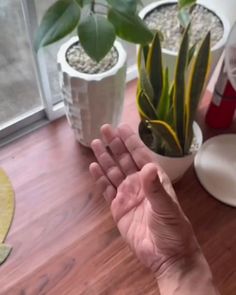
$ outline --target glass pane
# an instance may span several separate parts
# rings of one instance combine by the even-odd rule
[[[22,8],[19,0],[1,0],[0,3],[0,78],[0,126],[5,123],[22,115],[42,105],[37,85],[33,64],[33,60],[27,37]]]
[[[47,100],[52,102],[53,105],[57,103],[62,100],[61,92],[60,91],[59,78],[57,68],[57,53],[61,45],[73,35],[73,32],[70,36],[63,39],[59,41],[54,44],[47,46],[41,49],[38,55],[38,59],[39,67],[41,72],[45,95]],[[47,9],[56,1],[54,0],[41,0],[39,1],[35,0],[35,6],[37,18],[40,23],[42,17]],[[31,15],[33,15],[32,13],[31,11]]]

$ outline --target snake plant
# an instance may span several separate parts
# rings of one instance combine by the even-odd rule
[[[142,123],[145,127],[144,130],[152,135],[152,140],[150,148],[157,153],[174,157],[180,157],[189,154],[193,139],[193,130],[192,128],[195,115],[201,96],[209,67],[210,53],[210,31],[205,37],[196,50],[194,47],[189,48],[189,25],[185,31],[181,43],[176,63],[174,81],[170,82],[168,67],[164,68],[162,60],[161,44],[159,34],[156,33],[150,46],[140,46],[138,57],[139,79],[137,93],[137,104]]]

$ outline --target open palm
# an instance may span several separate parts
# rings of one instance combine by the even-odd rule
[[[104,125],[101,130],[105,143],[109,146],[109,151],[100,139],[92,142],[92,147],[98,162],[90,164],[90,171],[103,195],[110,205],[112,214],[121,234],[142,263],[156,272],[161,273],[170,265],[183,256],[188,252],[192,252],[198,247],[193,234],[191,226],[180,207],[170,181],[162,169],[152,162],[153,160],[150,152],[128,126],[124,125],[115,130],[112,129],[110,125]]]

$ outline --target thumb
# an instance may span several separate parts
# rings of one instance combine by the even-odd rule
[[[176,205],[172,197],[167,192],[160,180],[158,173],[158,168],[155,164],[151,163],[149,163],[144,166],[140,172],[141,181],[143,190],[146,197],[150,202],[153,210],[159,214],[165,214],[168,212],[172,211]]]

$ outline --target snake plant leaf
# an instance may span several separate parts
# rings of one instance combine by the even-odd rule
[[[179,8],[180,9],[193,6],[196,2],[196,0],[178,0],[178,4]]]
[[[69,0],[58,0],[47,10],[36,33],[34,43],[34,47],[37,52],[41,46],[42,47],[51,44],[59,40],[67,35],[74,30],[79,21],[80,17],[80,8],[78,2]]]
[[[169,89],[169,107],[166,117],[166,122],[168,122],[170,126],[172,126],[173,129],[176,130],[176,124],[174,120],[174,107],[173,103],[174,87],[174,83],[173,81]]]
[[[0,265],[4,263],[10,254],[12,250],[12,249],[13,248],[8,245],[4,244],[0,244]]]
[[[159,35],[159,33],[156,33],[152,42],[147,58],[147,64],[146,66],[147,70],[154,92],[153,103],[155,108],[156,108],[158,104],[161,97],[162,90],[163,84],[162,56],[161,43]]]
[[[147,72],[146,69],[144,53],[145,52],[141,51],[140,67],[139,74],[139,86],[140,88],[146,95],[150,100],[153,105],[154,91],[152,85]]]
[[[140,72],[142,60],[143,57],[144,59],[145,68],[146,66],[148,53],[149,51],[149,45],[140,45],[138,49],[137,60],[137,65],[139,74]]]
[[[10,181],[5,173],[1,168],[0,171],[0,243],[3,243],[6,237],[11,225],[13,217],[14,211],[14,192]]]
[[[163,88],[160,99],[158,104],[157,113],[159,119],[167,122],[168,112],[170,108],[170,103],[169,86],[169,74],[168,67],[166,67],[164,74]]]
[[[190,65],[191,61],[192,61],[196,50],[197,45],[197,41],[194,45],[193,44],[189,50],[188,55],[188,67]]]
[[[114,25],[116,32],[117,36],[118,36],[122,39],[123,39],[132,43],[140,44],[144,44],[142,45],[148,44],[152,41],[153,35],[152,33],[144,23],[138,15],[127,12],[122,12],[112,8],[110,8],[108,12],[108,18],[110,22]]]
[[[187,28],[187,27],[191,20],[191,16],[189,12],[189,9],[183,8],[179,10],[178,13],[178,19],[180,23],[180,24],[183,28]]]
[[[114,43],[116,37],[115,30],[113,26],[105,17],[98,15],[94,14],[90,14],[79,24],[78,29],[78,33],[80,41],[82,46],[86,52],[91,58],[97,62],[101,61],[105,57],[112,47]]]
[[[176,64],[174,82],[174,94],[173,98],[174,106],[174,112],[177,132],[180,143],[183,148],[184,148],[185,140],[185,114],[184,116],[185,108],[185,97],[186,93],[185,88],[185,79],[188,60],[189,40],[189,30],[190,26],[188,26],[186,30],[182,39]]]
[[[157,118],[157,115],[155,110],[150,100],[146,94],[142,91],[140,91],[137,96],[137,101],[136,99],[138,111],[142,120],[152,120]]]
[[[198,51],[194,62],[192,66],[187,92],[186,99],[186,135],[185,152],[188,152],[192,142],[192,127],[194,119],[204,86],[210,63],[210,31],[206,36],[202,42]]]
[[[152,129],[154,135],[161,138],[165,144],[169,153],[173,156],[178,157],[183,155],[183,151],[179,141],[177,135],[170,125],[163,121],[157,120],[150,120],[149,123]]]

